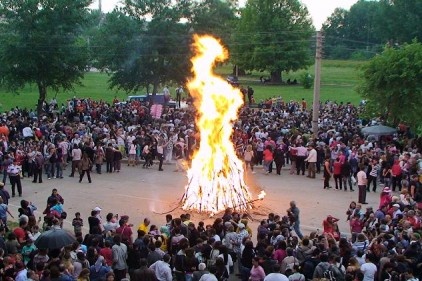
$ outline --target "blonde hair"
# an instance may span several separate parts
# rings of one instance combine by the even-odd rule
[[[246,149],[247,151],[251,151],[252,149],[252,145],[248,144],[250,145],[247,145]]]

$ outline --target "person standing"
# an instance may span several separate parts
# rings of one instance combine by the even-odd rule
[[[330,163],[330,156],[326,156],[325,159],[323,167],[324,168],[323,172],[324,178],[324,189],[328,189],[331,188],[329,184],[330,178],[331,178]]]
[[[82,152],[78,145],[75,143],[71,152],[72,160],[72,170],[70,175],[68,176],[70,177],[74,177],[74,174],[76,169],[79,165],[79,163],[82,157]]]
[[[347,191],[347,184],[349,184],[350,191],[354,191],[352,184],[352,178],[351,180],[352,172],[351,166],[348,160],[346,159],[342,166],[341,167],[341,173],[343,182],[344,190]]]
[[[36,183],[38,179],[39,184],[40,183],[42,183],[42,177],[44,162],[45,161],[43,156],[41,152],[37,152],[35,157],[34,160],[34,177],[32,182],[35,183]]]
[[[358,188],[359,192],[358,203],[365,204],[367,204],[366,199],[366,192],[367,178],[366,174],[364,170],[364,165],[361,164],[359,167],[359,171],[357,174],[357,180]]]
[[[13,163],[13,159],[9,154],[5,154],[3,158],[4,158],[2,163],[1,164],[1,168],[0,170],[2,170],[3,176],[2,182],[5,184],[8,175],[7,170],[10,164],[11,165]],[[0,148],[0,153],[1,151],[1,146]]]
[[[276,149],[274,151],[274,160],[276,167],[276,171],[277,175],[281,175],[281,171],[282,165],[283,167],[285,163],[284,154],[284,153],[282,145],[277,145]]]
[[[97,174],[101,174],[101,169],[105,156],[105,154],[100,142],[98,142],[94,150],[95,150],[95,160],[96,170]]]
[[[253,102],[251,101],[253,101],[254,91],[252,87],[248,86],[247,89],[247,93],[249,106],[251,106]]]
[[[310,178],[315,178],[316,171],[317,153],[316,148],[315,150],[314,144],[310,144],[308,145],[309,153],[305,161],[308,162],[308,173],[307,177]]]
[[[183,93],[183,89],[182,86],[178,86],[180,87],[176,88],[176,99],[177,105],[180,110],[181,107],[181,98]]]
[[[158,169],[159,171],[163,171],[162,166],[163,166],[164,156],[164,150],[167,144],[165,142],[164,138],[161,136],[160,136],[157,142],[157,158],[159,162],[159,165]]]
[[[370,163],[371,168],[369,172],[368,173],[367,188],[367,192],[371,191],[370,190],[371,181],[373,184],[372,192],[376,192],[377,185],[377,181],[378,173],[380,169],[380,166],[377,159],[372,159],[371,164]]]
[[[12,161],[14,162],[8,166],[7,171],[10,180],[12,191],[12,197],[15,197],[15,187],[17,187],[17,190],[20,198],[22,195],[22,187],[20,174],[22,171],[21,166],[18,165],[16,158]]]
[[[365,255],[365,263],[361,265],[360,270],[364,275],[363,280],[364,281],[374,281],[377,271],[377,267],[374,263],[375,259],[374,255],[371,253],[369,253]]]
[[[300,216],[299,218],[300,211],[298,207],[297,206],[295,201],[290,201],[290,207],[287,211],[289,219],[292,224],[293,228],[295,231],[297,236],[301,239],[303,238],[303,234],[301,233],[300,226]]]
[[[114,171],[120,172],[121,168],[121,160],[123,159],[123,155],[121,151],[122,150],[117,147],[116,146],[113,150],[113,157]]]
[[[269,174],[271,172],[270,169],[270,165],[272,164],[273,160],[273,154],[271,145],[267,145],[264,151],[263,152],[263,167],[264,165],[265,174]]]
[[[63,152],[61,147],[60,146],[57,150],[56,155],[56,162],[54,163],[55,167],[55,168],[56,174],[55,172],[56,178],[62,179],[63,177]]]
[[[90,158],[88,157],[87,153],[83,153],[82,159],[79,161],[78,165],[78,169],[80,174],[79,183],[81,183],[83,178],[86,172],[89,183],[92,183],[90,173],[92,166],[92,162]]]
[[[115,279],[116,281],[120,281],[124,278],[126,278],[127,269],[127,265],[126,261],[128,256],[127,247],[124,243],[121,242],[121,235],[116,233],[113,237],[114,246],[113,244],[112,248],[113,266],[113,271],[115,275]]]
[[[177,169],[173,171],[175,172],[184,171],[184,167],[183,163],[184,157],[184,149],[185,145],[184,140],[182,137],[179,142],[176,143],[173,149],[175,150],[176,168]]]
[[[114,152],[114,150],[112,146],[112,143],[109,143],[107,147],[105,152],[106,168],[106,172],[108,173],[112,173],[113,171]]]
[[[258,138],[256,144],[256,153],[255,164],[258,165],[262,165],[263,159],[263,153],[265,146],[264,148],[264,144],[261,139],[262,138]]]
[[[254,158],[254,153],[252,147],[252,145],[247,145],[246,149],[243,155],[244,160],[245,164],[245,171],[247,171],[248,166],[249,166],[252,173],[256,173],[253,170],[254,162],[253,164]]]
[[[173,280],[172,271],[170,267],[171,257],[168,253],[163,256],[163,260],[156,261],[156,262],[152,264],[149,268],[150,269],[155,273],[155,278],[156,276],[157,280],[164,281],[171,281]]]
[[[298,144],[300,145],[295,149],[297,149],[296,164],[296,169],[297,175],[299,175],[301,171],[303,176],[305,173],[305,160],[307,157],[307,150],[302,144]]]
[[[341,172],[342,164],[339,157],[338,156],[333,164],[333,173],[335,182],[335,186],[336,190],[338,190],[340,186],[340,190],[342,190],[342,176]]]

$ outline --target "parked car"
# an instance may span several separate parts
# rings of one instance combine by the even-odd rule
[[[234,87],[239,87],[239,84],[238,77],[233,75],[231,75],[227,77],[226,80],[226,81]]]

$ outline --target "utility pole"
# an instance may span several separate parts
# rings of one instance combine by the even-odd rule
[[[99,11],[101,15],[102,12],[102,0],[99,0]]]
[[[313,103],[312,129],[314,137],[314,139],[318,139],[318,124],[320,104],[320,89],[321,71],[322,49],[322,45],[323,37],[321,31],[317,31],[316,40],[315,68],[314,88]]]

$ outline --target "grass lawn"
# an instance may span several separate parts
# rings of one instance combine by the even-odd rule
[[[351,102],[357,104],[361,99],[354,89],[359,81],[358,77],[359,73],[358,67],[363,63],[358,61],[342,61],[324,60],[322,63],[321,86],[321,101],[332,100],[347,102]],[[262,76],[268,77],[267,73],[254,72],[245,76],[239,77],[240,84],[246,86],[252,86],[255,92],[255,100],[258,102],[264,99],[277,96],[281,96],[285,100],[298,100],[305,98],[310,105],[313,99],[313,89],[305,89],[299,85],[294,86],[284,85],[265,85],[260,83],[259,77]],[[59,92],[56,99],[60,103],[74,96],[79,97],[110,101],[116,96],[120,100],[125,100],[127,95],[124,91],[109,90],[107,81],[108,75],[101,73],[86,73],[81,86],[75,86],[75,92]],[[28,85],[17,94],[7,92],[3,89],[0,89],[0,112],[16,106],[30,108],[35,108],[38,96],[38,90],[36,85]],[[283,73],[283,80],[292,79],[300,80],[300,76],[305,72],[309,72],[313,77],[314,73],[314,66],[310,66],[308,70],[303,70],[292,73]],[[232,66],[226,65],[218,68],[216,72],[224,77],[230,74],[232,70]],[[47,100],[49,100],[57,94],[50,90],[48,94]],[[171,92],[175,92],[174,88],[170,88]]]

